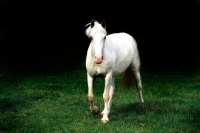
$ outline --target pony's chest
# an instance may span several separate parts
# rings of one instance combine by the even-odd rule
[[[103,67],[100,65],[94,65],[92,66],[87,66],[86,69],[87,67],[87,71],[91,76],[100,75],[106,75],[106,74],[108,71],[109,70],[105,68],[107,67]]]

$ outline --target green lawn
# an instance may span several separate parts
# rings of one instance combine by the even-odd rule
[[[141,73],[143,85],[143,96],[145,101],[144,105],[140,105],[136,88],[125,90],[120,86],[121,75],[115,78],[116,88],[114,96],[108,123],[104,125],[101,121],[101,115],[93,116],[89,109],[89,104],[87,100],[87,86],[86,71],[84,65],[81,68],[70,72],[66,71],[61,74],[41,74],[21,76],[15,74],[13,75],[1,69],[0,76],[0,132],[27,133],[63,133],[67,132],[72,133],[118,133],[126,132],[143,133],[166,133],[170,132],[175,133],[196,133],[200,132],[200,76],[199,78],[200,71],[197,71],[186,74],[179,71],[172,71],[164,70],[161,72],[151,71],[151,69],[143,68],[141,69]],[[94,90],[95,98],[95,104],[99,107],[102,112],[104,105],[102,96],[104,83],[102,79],[97,79]]]

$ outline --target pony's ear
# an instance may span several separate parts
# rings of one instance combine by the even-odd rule
[[[93,19],[90,24],[91,26],[92,29],[95,24],[94,21],[96,20]]]
[[[103,20],[101,23],[102,27],[106,29],[106,22]]]

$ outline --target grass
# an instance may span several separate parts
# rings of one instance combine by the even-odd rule
[[[86,71],[84,66],[79,69],[61,74],[40,74],[25,76],[13,75],[1,68],[0,79],[0,132],[5,133],[29,132],[58,133],[83,133],[115,133],[119,132],[150,133],[187,133],[200,132],[200,90],[200,76],[199,78],[200,71],[196,71],[195,73],[185,74],[178,71],[168,72],[169,71],[151,73],[149,69],[142,68],[141,72],[143,84],[143,94],[145,102],[143,105],[139,104],[138,94],[135,88],[128,90],[121,89],[120,83],[121,75],[115,78],[116,88],[109,117],[110,121],[106,124],[101,123],[101,115],[93,116],[89,109],[89,104],[87,100],[87,86]],[[97,79],[94,92],[95,96],[95,103],[102,112],[104,105],[102,96],[103,90],[103,80]]]

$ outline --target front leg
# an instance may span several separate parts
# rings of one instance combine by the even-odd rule
[[[108,73],[105,78],[105,86],[103,95],[104,103],[104,109],[102,113],[101,113],[103,116],[103,118],[101,119],[103,123],[107,123],[109,121],[108,116],[110,112],[110,108],[109,104],[112,99],[109,99],[113,97],[109,95],[110,89],[110,88],[112,85],[112,73]]]
[[[92,77],[88,74],[87,74],[88,88],[88,100],[90,103],[90,108],[91,112],[95,115],[99,114],[99,109],[95,106],[94,105],[94,99],[93,88],[94,84],[93,86],[94,82],[94,78]]]

